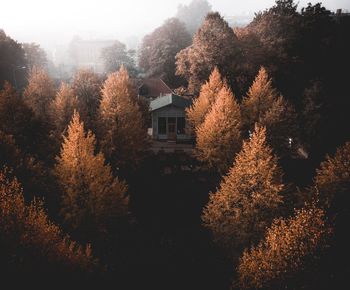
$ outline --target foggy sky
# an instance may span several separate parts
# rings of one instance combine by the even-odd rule
[[[192,0],[64,0],[0,0],[0,27],[9,35],[20,42],[36,42],[46,48],[59,44],[66,44],[73,36],[78,34],[87,39],[117,39],[124,40],[131,36],[141,36],[152,31],[156,27],[161,25],[164,20],[175,15],[179,4],[188,4]],[[275,0],[210,0],[214,11],[218,11],[223,15],[230,16],[246,13],[251,14],[260,10],[270,7],[274,4]],[[338,8],[350,9],[350,0],[324,0],[323,3],[325,7],[333,11]],[[311,0],[299,0],[299,7],[304,7]],[[315,3],[320,1],[311,1]]]

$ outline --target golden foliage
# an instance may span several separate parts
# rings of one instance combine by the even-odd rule
[[[210,194],[209,202],[203,211],[202,219],[205,226],[211,230],[215,241],[230,251],[241,250],[246,247],[259,240],[267,227],[275,217],[282,202],[282,197],[280,194],[284,187],[282,183],[282,174],[277,162],[277,157],[272,154],[272,150],[266,143],[266,128],[257,126],[250,140],[243,142],[243,148],[236,157],[233,165],[228,174],[223,179],[217,192]]]
[[[239,151],[241,146],[240,125],[240,108],[231,91],[225,84],[222,89],[218,93],[216,100],[211,109],[206,116],[204,122],[197,127],[197,141],[195,153],[198,159],[207,163],[209,167],[214,168],[223,173],[225,173],[232,163],[235,154]]]
[[[215,67],[210,76],[208,81],[202,85],[199,96],[194,100],[192,106],[186,110],[186,115],[189,126],[189,130],[192,132],[202,124],[204,120],[206,115],[215,101],[219,92],[223,86],[223,82],[219,71],[217,67]]]
[[[264,67],[261,67],[258,74],[248,92],[247,96],[243,98],[241,107],[242,113],[242,122],[244,131],[252,130],[255,123],[259,123],[261,126],[265,126],[267,130],[267,138],[270,145],[280,154],[284,154],[289,146],[288,138],[294,138],[297,136],[296,113],[292,105],[281,96],[278,93],[272,85],[272,81],[269,77],[267,72]]]
[[[43,207],[43,202],[35,199],[27,206],[25,203],[21,186],[16,179],[9,179],[6,175],[7,171],[0,171],[0,238],[2,245],[6,244],[8,247],[6,250],[8,255],[12,255],[12,260],[16,260],[20,264],[26,256],[22,256],[27,250],[28,255],[38,255],[48,262],[56,265],[60,265],[71,270],[91,270],[96,266],[96,262],[91,253],[91,249],[90,245],[83,247],[72,241],[69,237],[64,235],[59,227],[50,221]]]
[[[110,223],[126,215],[128,211],[128,198],[126,197],[127,185],[123,182],[113,177],[110,166],[105,164],[105,159],[102,153],[95,154],[95,137],[91,131],[86,134],[84,130],[84,125],[80,120],[79,114],[75,112],[71,122],[68,127],[68,133],[63,142],[60,154],[57,158],[57,163],[55,169],[55,173],[64,191],[62,212],[64,219],[73,229],[98,231],[103,232]]]
[[[78,100],[74,93],[74,91],[71,86],[67,84],[62,82],[61,86],[59,90],[56,95],[56,97],[51,104],[51,118],[54,125],[55,123],[56,130],[59,135],[63,133],[68,125],[71,119],[74,112],[78,107]]]
[[[321,163],[321,165],[317,172],[315,179],[315,183],[320,195],[319,196],[320,201],[327,207],[331,206],[336,195],[340,195],[349,194],[350,186],[350,142],[347,142],[337,150],[334,157],[327,156],[325,161]]]
[[[137,95],[136,90],[130,78],[126,69],[122,66],[118,72],[110,74],[104,84],[102,90],[102,98],[99,110],[99,126],[101,137],[101,143],[102,149],[108,159],[112,162],[113,166],[128,166],[132,167],[138,164],[142,156],[146,142],[147,133],[141,111],[137,102]]]
[[[49,111],[49,107],[54,97],[56,92],[54,83],[45,70],[34,66],[31,71],[29,76],[28,83],[23,93],[24,99],[30,108],[34,111],[36,115],[44,118],[48,115]]]
[[[272,81],[269,77],[267,72],[265,68],[261,67],[258,74],[255,79],[252,85],[249,89],[247,96],[243,98],[242,105],[242,117],[245,128],[248,130],[254,127],[254,124],[259,121],[262,116],[272,107],[273,103],[278,96],[277,92],[272,85]]]
[[[259,289],[263,288],[282,289],[284,281],[303,270],[305,265],[313,262],[318,251],[326,245],[326,238],[330,234],[330,230],[325,221],[324,212],[313,203],[300,210],[295,210],[295,215],[287,219],[276,219],[267,231],[264,239],[255,247],[253,247],[249,250],[245,250],[242,257],[238,268],[240,289]]]

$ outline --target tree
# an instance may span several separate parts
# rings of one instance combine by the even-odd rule
[[[6,134],[11,136],[22,151],[44,157],[47,153],[47,132],[47,127],[42,120],[37,118],[29,107],[24,103],[23,99],[19,96],[9,82],[5,82],[3,90],[0,91],[0,130]]]
[[[146,141],[147,133],[137,101],[135,88],[129,77],[127,70],[122,66],[118,72],[110,74],[104,84],[102,90],[102,98],[99,110],[99,131],[101,135],[101,145],[103,151],[114,166],[119,167],[133,167],[138,164],[142,157]]]
[[[71,122],[68,127],[67,135],[64,139],[60,154],[57,158],[57,163],[55,167],[55,173],[64,192],[62,203],[62,214],[65,222],[69,227],[83,235],[89,233],[104,233],[111,225],[127,215],[128,207],[128,198],[126,197],[127,185],[123,182],[113,177],[110,166],[105,164],[105,159],[102,153],[95,154],[95,137],[91,131],[85,134],[84,125],[80,120],[79,114],[75,112]]]
[[[69,123],[72,118],[74,111],[78,109],[78,100],[74,93],[74,91],[71,86],[67,84],[62,82],[60,89],[57,93],[56,96],[51,105],[51,118],[55,127],[57,135],[59,136],[64,133]]]
[[[186,28],[192,36],[201,25],[207,15],[211,10],[211,5],[205,0],[193,0],[187,5],[179,5],[178,8],[177,12],[176,17],[185,24]]]
[[[78,99],[78,110],[81,117],[84,122],[86,127],[90,129],[94,128],[96,120],[96,116],[99,105],[101,99],[100,92],[101,86],[101,82],[97,74],[89,70],[82,69],[77,72],[74,77],[72,83],[72,89],[74,90],[74,94]]]
[[[239,50],[236,44],[237,38],[233,31],[225,20],[221,17],[219,13],[209,13],[206,17],[202,25],[194,36],[192,45],[179,52],[176,56],[176,73],[181,76],[182,76],[188,81],[190,90],[197,92],[202,84],[206,81],[214,68],[217,66],[223,77],[227,79],[230,83],[234,78],[233,74],[235,65],[239,55]]]
[[[290,286],[289,279],[304,271],[306,267],[313,268],[320,250],[326,246],[326,240],[330,233],[330,229],[325,220],[325,215],[322,209],[316,207],[314,203],[299,210],[295,210],[295,215],[287,219],[280,218],[273,221],[272,225],[268,228],[264,238],[257,246],[245,251],[241,257],[238,269],[240,289],[281,289]],[[299,284],[296,288],[301,288]]]
[[[282,198],[281,193],[284,187],[282,180],[282,174],[277,162],[277,157],[272,154],[272,150],[266,143],[266,129],[262,127],[256,126],[253,134],[250,140],[243,142],[243,148],[235,158],[233,165],[221,183],[219,188],[216,193],[211,193],[209,197],[209,201],[203,211],[202,219],[205,227],[211,230],[215,241],[230,252],[239,251],[259,241],[267,226],[269,226],[275,217],[282,202]]]
[[[321,163],[320,168],[316,170],[315,184],[319,192],[319,197],[322,203],[327,208],[334,205],[336,200],[336,206],[346,207],[350,188],[350,142],[347,142],[342,146],[338,148],[334,156],[334,157],[327,156],[325,161]]]
[[[297,124],[295,111],[291,104],[286,101],[282,96],[279,96],[277,90],[272,85],[272,81],[269,77],[266,70],[262,67],[260,70],[248,92],[247,96],[243,98],[242,105],[241,104],[242,111],[243,129],[245,134],[252,130],[257,122],[261,125],[266,127],[269,145],[270,144],[281,156],[290,150],[289,138],[296,139],[297,137]]]
[[[39,44],[33,43],[23,43],[22,46],[25,55],[26,65],[30,70],[34,67],[38,67],[43,69],[47,68],[48,64],[47,56],[45,51],[41,48]]]
[[[196,155],[198,159],[207,163],[210,168],[216,168],[220,173],[225,173],[232,163],[235,155],[240,149],[241,145],[240,126],[240,108],[234,96],[229,88],[225,84],[219,92],[216,100],[211,109],[206,116],[204,122],[197,127],[197,134]]]
[[[186,110],[186,115],[189,129],[192,133],[198,127],[202,124],[208,112],[215,101],[219,92],[222,88],[224,84],[223,83],[219,70],[215,67],[210,76],[208,81],[202,86],[198,98],[194,99],[193,103],[192,103],[191,107]]]
[[[28,205],[25,204],[22,189],[16,178],[10,178],[9,171],[5,170],[0,172],[0,241],[2,246],[0,250],[1,263],[5,263],[7,269],[20,269],[26,266],[25,271],[29,271],[48,270],[47,266],[52,266],[51,271],[56,271],[58,266],[63,267],[69,274],[73,271],[92,271],[96,266],[96,261],[92,255],[90,245],[84,248],[73,241],[66,235],[64,235],[59,227],[50,221],[43,207],[43,202],[39,200],[35,199]]]
[[[0,89],[1,89],[5,81],[11,82],[17,89],[22,88],[25,84],[26,69],[26,65],[24,51],[20,44],[5,34],[5,32],[0,28]]]
[[[25,101],[38,117],[40,117],[44,119],[49,116],[49,107],[56,93],[55,88],[54,82],[49,76],[46,71],[41,68],[37,67],[33,67],[31,71],[29,76],[28,83],[23,94]]]
[[[163,25],[154,30],[151,34],[146,35],[143,39],[139,57],[139,65],[145,72],[147,77],[156,77],[160,78],[173,87],[179,86],[184,82],[179,77],[175,76],[175,57],[177,53],[189,45],[190,45],[191,40],[190,36],[186,30],[184,24],[174,17],[165,21]]]
[[[118,71],[123,64],[129,72],[131,76],[135,77],[137,73],[135,65],[134,55],[135,51],[131,50],[127,50],[125,44],[118,41],[115,41],[113,45],[110,46],[103,49],[101,53],[101,57],[104,63],[105,71],[108,74],[112,72]]]

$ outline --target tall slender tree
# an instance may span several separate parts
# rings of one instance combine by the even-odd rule
[[[127,168],[131,168],[138,164],[142,157],[146,142],[147,133],[140,109],[137,103],[136,90],[130,78],[126,69],[122,66],[118,72],[110,74],[104,84],[102,90],[102,99],[99,110],[99,128],[101,136],[101,144],[103,151],[111,162],[113,166]]]
[[[197,134],[196,155],[199,160],[203,161],[209,165],[209,167],[217,169],[221,174],[225,173],[231,165],[235,155],[239,151],[241,146],[240,125],[240,108],[231,90],[225,85],[218,93],[216,100],[211,109],[206,116],[204,122],[197,127]]]
[[[62,214],[66,223],[74,230],[83,235],[90,232],[98,232],[102,233],[107,230],[109,226],[117,221],[118,219],[127,215],[128,207],[128,198],[126,197],[127,185],[123,182],[113,177],[110,166],[105,164],[105,159],[102,153],[95,154],[95,137],[91,131],[85,134],[84,125],[80,120],[79,114],[76,111],[68,128],[67,137],[64,138],[60,154],[57,158],[57,163],[55,169],[55,173],[64,191],[62,203]]]
[[[65,83],[62,83],[60,88],[56,95],[56,96],[51,105],[51,118],[54,125],[55,123],[56,134],[61,135],[65,131],[72,118],[74,111],[78,109],[78,100],[71,86]]]
[[[203,85],[202,85],[199,96],[193,102],[190,108],[187,109],[186,112],[187,121],[190,132],[194,132],[198,126],[202,124],[204,120],[206,115],[215,101],[217,97],[219,92],[222,88],[224,84],[219,71],[218,68],[215,67],[210,76],[208,81]]]
[[[209,201],[203,211],[202,219],[206,227],[212,231],[215,241],[230,252],[241,251],[246,247],[258,242],[265,230],[265,227],[269,226],[275,217],[282,202],[282,198],[281,193],[284,187],[282,180],[282,174],[277,162],[277,157],[272,154],[272,150],[266,143],[266,128],[257,126],[250,140],[244,142],[242,150],[236,157],[232,167],[221,183],[217,192],[210,194]]]
[[[243,98],[241,107],[242,113],[243,132],[246,136],[248,132],[253,130],[256,122],[267,128],[267,138],[270,145],[280,154],[287,153],[291,145],[289,140],[297,140],[297,122],[296,113],[292,105],[286,101],[283,97],[278,94],[277,90],[273,87],[271,77],[270,79],[265,68],[261,67],[258,74],[248,92],[247,96]]]

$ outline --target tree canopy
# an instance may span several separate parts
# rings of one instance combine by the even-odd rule
[[[174,17],[165,21],[163,25],[154,30],[151,34],[146,35],[143,39],[139,55],[139,65],[144,71],[147,77],[159,77],[172,87],[177,87],[183,84],[183,80],[175,75],[175,57],[177,53],[189,45],[191,41],[190,36],[186,30],[184,24]]]

